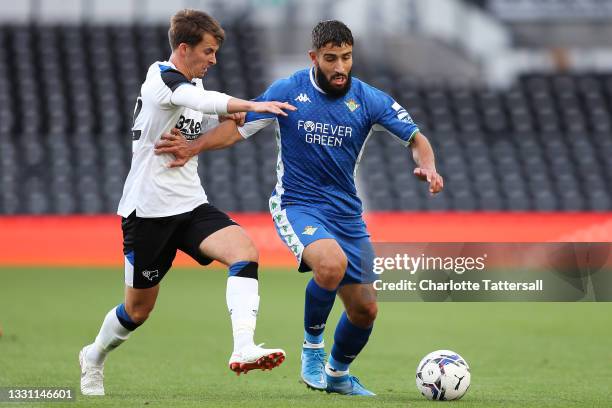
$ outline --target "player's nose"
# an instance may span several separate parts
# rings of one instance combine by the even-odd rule
[[[340,63],[334,67],[335,74],[338,75],[342,75],[346,76],[347,71],[348,71],[346,66],[344,64]]]

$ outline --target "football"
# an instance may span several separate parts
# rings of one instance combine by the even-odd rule
[[[416,385],[419,392],[429,400],[438,400],[442,401],[459,399],[464,395],[470,386],[471,378],[470,369],[466,361],[458,354],[449,350],[437,350],[426,355],[420,362],[417,367],[416,374]]]

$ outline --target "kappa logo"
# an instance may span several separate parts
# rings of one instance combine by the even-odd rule
[[[302,234],[311,236],[314,235],[318,228],[319,227],[306,226]]]
[[[142,275],[149,280],[152,281],[160,276],[158,270],[148,271],[149,270],[144,270],[143,272],[142,270]]]
[[[307,102],[312,102],[306,93],[301,93],[293,100],[304,103]]]

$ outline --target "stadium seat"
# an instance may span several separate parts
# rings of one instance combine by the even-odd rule
[[[410,153],[402,149],[395,139],[379,131],[370,140],[357,173],[368,210],[412,210],[609,211],[612,206],[612,137],[612,74],[524,74],[507,89],[488,89],[481,85],[458,85],[416,78],[384,67],[373,71],[366,63],[360,67],[359,77],[389,93],[403,105],[434,145],[439,170],[446,180],[444,193],[434,198],[412,175]],[[168,58],[167,27],[153,24],[31,25],[14,24],[0,27],[0,60],[10,62],[0,65],[0,181],[0,214],[33,213],[114,213],[130,163],[132,115],[136,96],[150,62]],[[266,211],[268,197],[276,182],[276,142],[272,128],[229,150],[203,153],[199,169],[211,202],[228,211]],[[246,98],[256,97],[268,85],[269,69],[255,26],[245,19],[226,24],[228,38],[218,57],[219,65],[207,75],[204,86]]]

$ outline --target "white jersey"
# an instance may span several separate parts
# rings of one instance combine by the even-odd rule
[[[155,155],[154,146],[164,132],[168,132],[176,126],[187,139],[196,139],[209,128],[218,124],[217,114],[225,114],[230,97],[224,94],[204,90],[201,78],[190,82],[168,61],[153,63],[149,69],[138,98],[134,114],[133,137],[133,157],[118,209],[118,214],[126,218],[135,210],[138,217],[147,218],[171,216],[191,211],[198,206],[207,202],[207,198],[198,174],[198,156],[193,157],[183,167],[167,168],[167,164],[175,159],[171,154]]]

